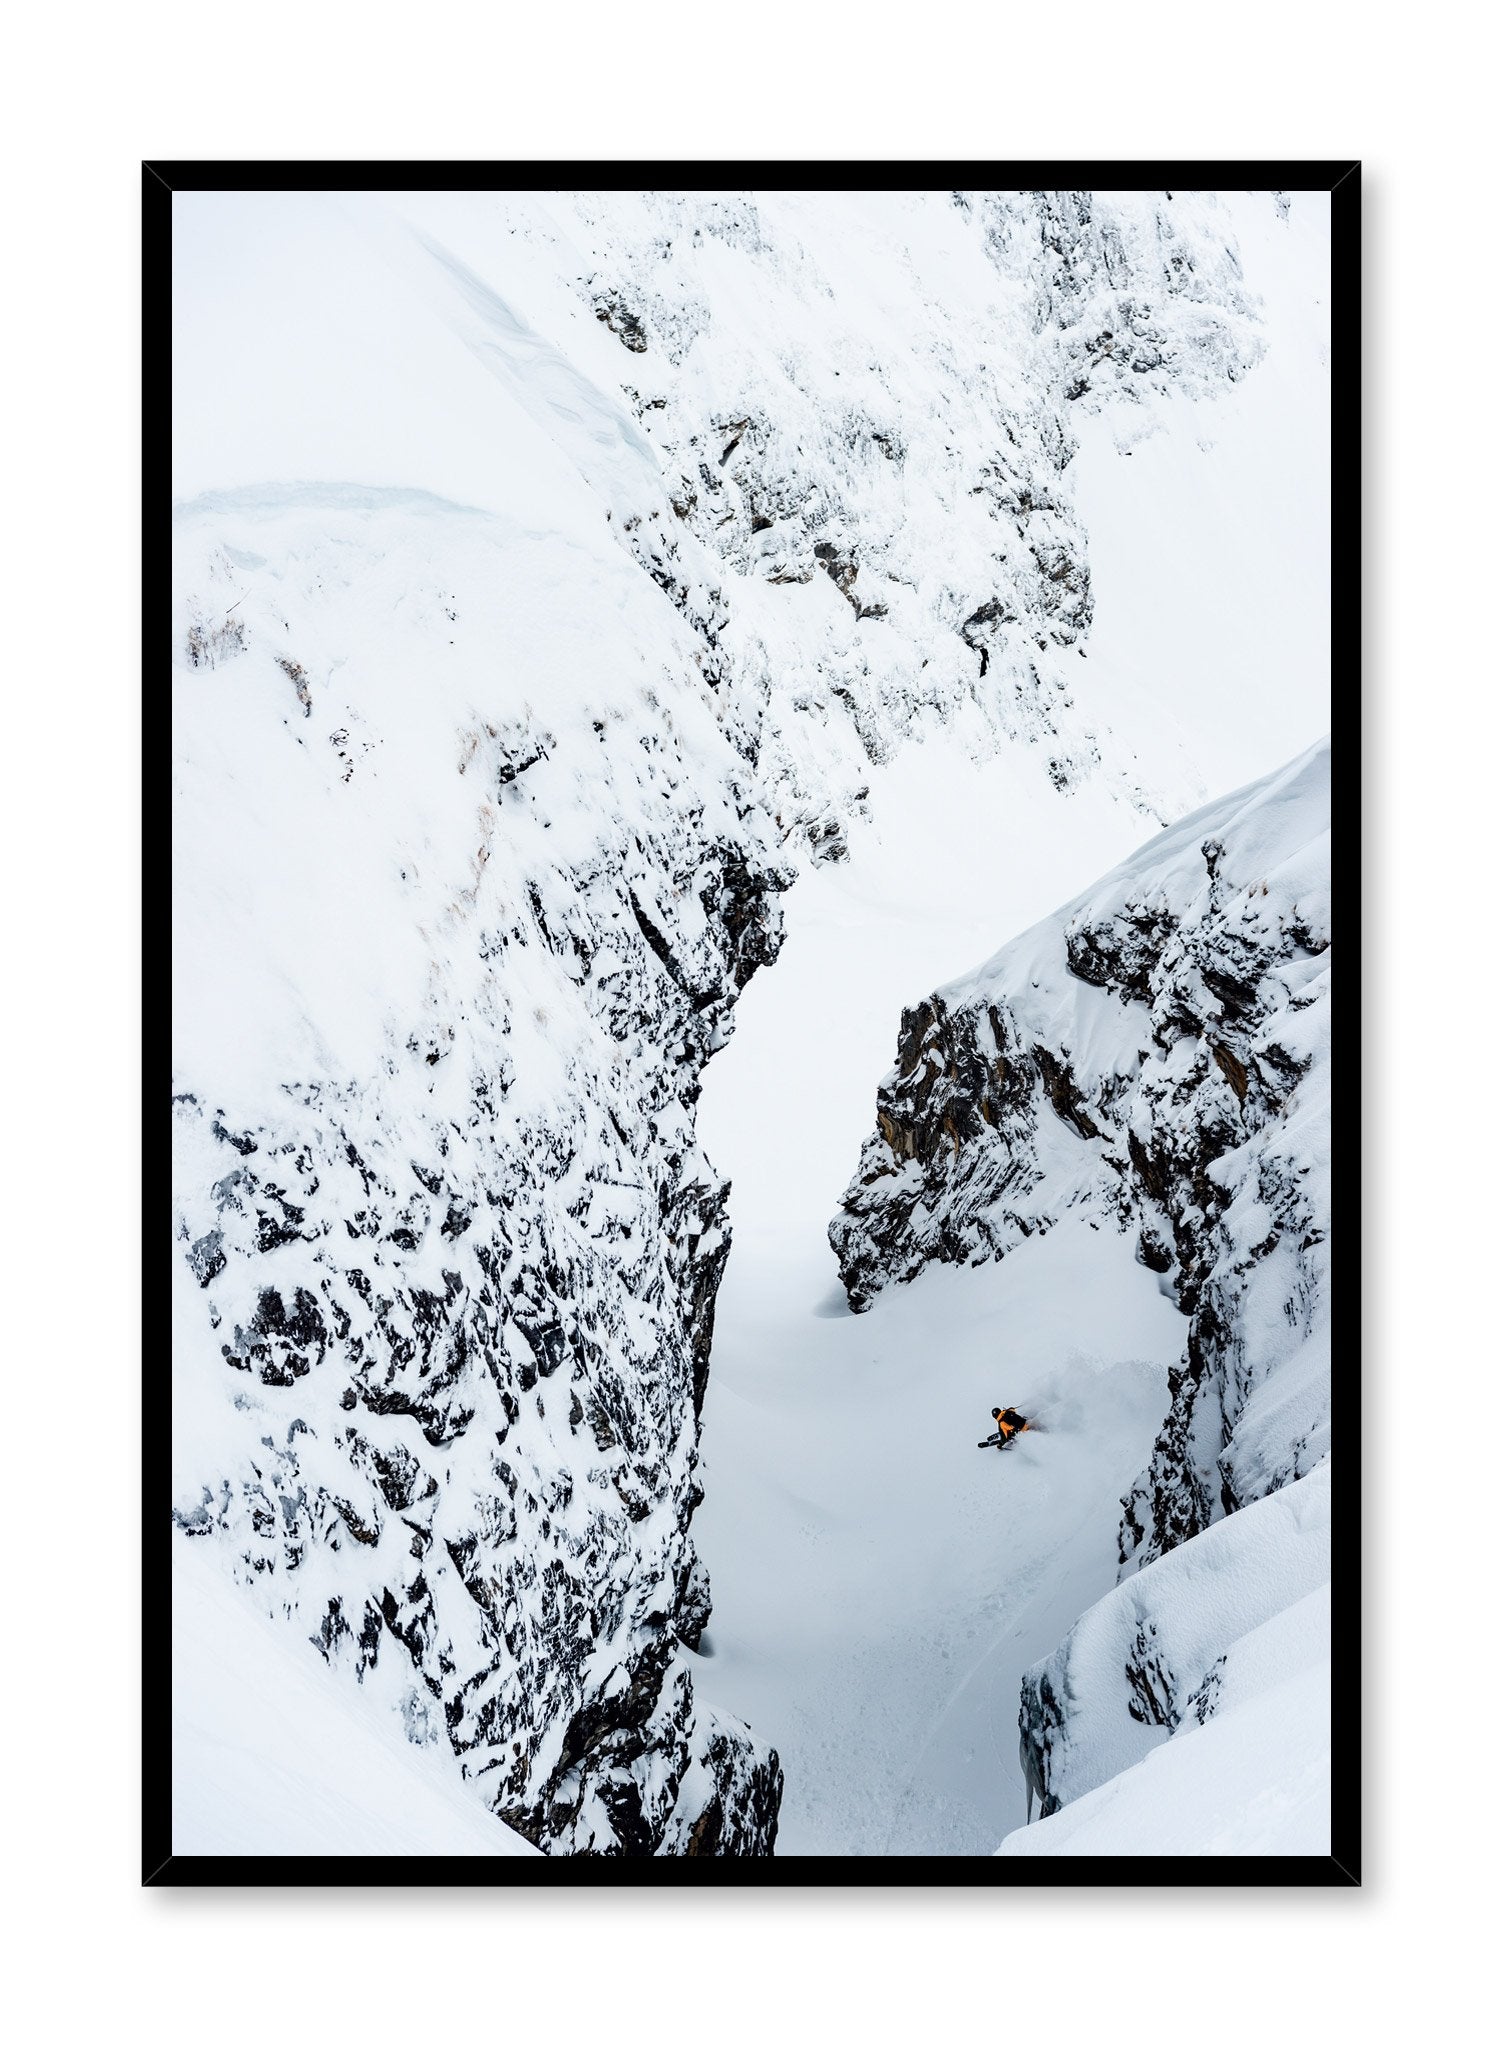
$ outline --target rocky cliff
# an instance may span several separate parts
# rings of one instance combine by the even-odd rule
[[[683,671],[670,709],[631,670],[664,650],[656,591],[604,562],[594,611],[565,638],[474,617],[510,597],[516,536],[438,509],[416,531],[409,507],[323,502],[287,511],[225,506],[184,516],[181,547],[196,589],[211,588],[226,547],[258,561],[243,637],[231,661],[190,671],[182,805],[204,864],[181,887],[196,915],[190,975],[223,896],[241,888],[275,917],[302,891],[309,953],[278,963],[298,994],[275,1061],[241,1044],[239,1088],[187,1061],[175,1102],[180,1248],[199,1290],[196,1372],[215,1362],[220,1411],[199,1500],[178,1499],[180,1526],[223,1543],[236,1568],[354,1678],[391,1666],[410,1733],[452,1744],[494,1808],[529,1838],[557,1848],[771,1848],[778,1768],[736,1725],[696,1709],[688,1667],[709,1603],[691,1543],[696,1427],[727,1240],[726,1193],[693,1138],[696,1077],[748,976],[778,950],[777,867],[766,813],[751,799],[671,613],[666,638]],[[497,652],[552,679],[548,714],[481,709],[469,666],[443,668],[469,628],[482,664]],[[221,987],[186,992],[185,1038],[200,1042],[260,1025],[254,989],[243,1014],[229,962]],[[364,1015],[359,976],[408,999],[386,1027]],[[611,635],[614,673],[596,683],[587,628]],[[373,581],[386,601],[377,634],[360,615]],[[347,669],[312,659],[309,641],[348,653]],[[304,707],[285,671],[293,664],[314,677]],[[697,1770],[694,1811],[678,1794]]]
[[[853,1308],[864,1309],[881,1287],[914,1276],[931,1258],[969,1264],[996,1257],[1082,1203],[1126,1233],[1189,1319],[1186,1349],[1152,1465],[1124,1506],[1121,1559],[1142,1564],[1235,1508],[1310,1470],[1330,1448],[1325,1354],[1328,1304],[1329,750],[1323,745],[1271,778],[1164,831],[1101,884],[977,972],[903,1015],[896,1067],[879,1088],[877,1124],[830,1234]]]
[[[903,1016],[896,1067],[879,1088],[877,1123],[830,1234],[854,1309],[934,1260],[974,1264],[1001,1257],[1075,1208],[1133,1240],[1138,1260],[1185,1312],[1188,1332],[1151,1462],[1123,1502],[1118,1551],[1123,1577],[1142,1570],[1142,1593],[1119,1592],[1109,1628],[1095,1608],[1056,1659],[1030,1673],[1023,1690],[1024,1765],[1050,1805],[1063,1798],[1057,1759],[1082,1698],[1107,1715],[1171,1729],[1214,1659],[1202,1643],[1173,1657],[1173,1684],[1157,1662],[1155,1604],[1182,1580],[1168,1556],[1223,1519],[1315,1472],[1330,1454],[1329,746],[1321,744],[1283,770],[1163,831],[1102,882],[968,977]],[[1079,1679],[1083,1646],[1110,1636],[1111,1707]],[[1092,1785],[1111,1772],[1078,1728],[1072,1744]],[[1181,1631],[1216,1637],[1215,1601]],[[1137,1648],[1119,1658],[1123,1627]]]

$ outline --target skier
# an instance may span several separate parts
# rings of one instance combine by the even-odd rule
[[[1032,1426],[1020,1412],[1010,1406],[1005,1408],[994,1408],[992,1413],[996,1428],[995,1434],[978,1442],[978,1447],[996,1446],[1003,1449],[1022,1431]]]

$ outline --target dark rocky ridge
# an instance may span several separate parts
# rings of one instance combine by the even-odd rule
[[[879,1088],[876,1126],[830,1234],[853,1309],[864,1310],[883,1287],[912,1278],[931,1260],[973,1264],[997,1257],[1082,1203],[1135,1237],[1140,1262],[1165,1279],[1189,1325],[1152,1464],[1122,1505],[1121,1563],[1139,1566],[1314,1466],[1328,1447],[1328,1397],[1319,1372],[1271,1429],[1241,1430],[1247,1404],[1322,1328],[1328,1289],[1324,1034],[1329,965],[1324,844],[1329,802],[1325,748],[1173,830],[970,980],[904,1014],[896,1067]]]

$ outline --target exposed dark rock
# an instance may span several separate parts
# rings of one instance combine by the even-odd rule
[[[635,353],[645,353],[648,346],[647,334],[642,321],[618,296],[607,296],[596,300],[596,318],[621,340],[624,346]]]
[[[188,1253],[188,1262],[200,1286],[206,1287],[225,1268],[226,1260],[222,1250],[223,1233],[213,1229],[192,1244]]]
[[[1083,1096],[1075,1081],[1068,1062],[1057,1058],[1045,1047],[1035,1046],[1034,1057],[1043,1081],[1045,1094],[1056,1114],[1084,1139],[1100,1136],[1100,1128],[1085,1110]]]

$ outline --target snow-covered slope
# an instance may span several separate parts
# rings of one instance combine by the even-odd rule
[[[1257,1835],[1257,1852],[1327,1853],[1330,1834],[1330,1549],[1331,1469],[1328,1463],[1158,1559],[1089,1609],[1055,1652],[1024,1678],[1024,1772],[1051,1814],[1062,1808],[1071,1824],[1045,1830],[1041,1844],[1008,1842],[1014,1853],[1036,1853],[1069,1844],[1071,1853],[1130,1853],[1193,1846],[1194,1853],[1229,1853]],[[1076,1815],[1076,1803],[1148,1760],[1154,1765],[1125,1794]],[[1237,1740],[1197,1746],[1190,1738],[1227,1716],[1241,1716]],[[1220,1797],[1205,1800],[1201,1780],[1224,1772]],[[1172,1816],[1182,1834],[1166,1839],[1161,1819]]]
[[[1329,745],[1321,743],[1282,770],[1163,831],[1088,892],[902,1019],[898,1064],[879,1090],[878,1122],[830,1235],[855,1309],[936,1261],[972,1266],[1007,1257],[1075,1213],[1135,1240],[1139,1263],[1189,1319],[1184,1352],[1169,1374],[1170,1405],[1147,1467],[1124,1497],[1119,1553],[1124,1578],[1023,1681],[1022,1748],[1025,1773],[1050,1812],[1132,1765],[1155,1740],[1219,1710],[1221,1672],[1251,1668],[1244,1640],[1327,1582],[1330,1409]],[[1287,1739],[1301,1770],[1329,1751],[1316,1693],[1300,1694],[1310,1712]],[[1298,1800],[1294,1832],[1305,1847],[1314,1808]],[[1154,1797],[1172,1783],[1172,1767],[1157,1767]]]
[[[1038,1825],[1013,1830],[997,1852],[1004,1855],[1329,1855],[1331,1844],[1331,1621],[1328,1582],[1248,1632],[1226,1642],[1199,1689],[1185,1701],[1171,1726],[1135,1729],[1147,1754],[1078,1796]],[[1198,1543],[1161,1561],[1165,1568],[1181,1556],[1193,1561]],[[1111,1753],[1125,1753],[1117,1726]],[[1246,1511],[1249,1521],[1270,1503]],[[1296,1494],[1320,1475],[1289,1489]]]
[[[327,1671],[293,1635],[256,1613],[199,1546],[175,1544],[172,1588],[173,1713],[172,1845],[175,1855],[535,1855],[532,1845],[485,1814],[463,1787],[452,1757],[434,1729],[419,1747],[406,1738],[401,1722]]]
[[[174,1510],[180,1530],[421,1740],[439,1727],[489,1808],[546,1849],[760,1854],[774,1845],[781,1771],[694,1664],[710,1601],[692,1537],[699,1419],[728,1232],[726,1192],[695,1134],[700,1079],[751,973],[778,953],[778,896],[800,864],[839,858],[896,749],[944,727],[976,757],[1015,746],[1045,792],[1095,786],[1139,815],[1166,816],[1197,793],[1196,765],[1170,743],[1149,764],[1111,738],[1111,688],[1084,660],[1092,612],[1088,550],[1069,484],[1074,422],[1107,399],[1138,409],[1233,388],[1263,350],[1223,204],[1205,195],[191,196],[177,205],[177,529],[173,660],[176,820]]]

